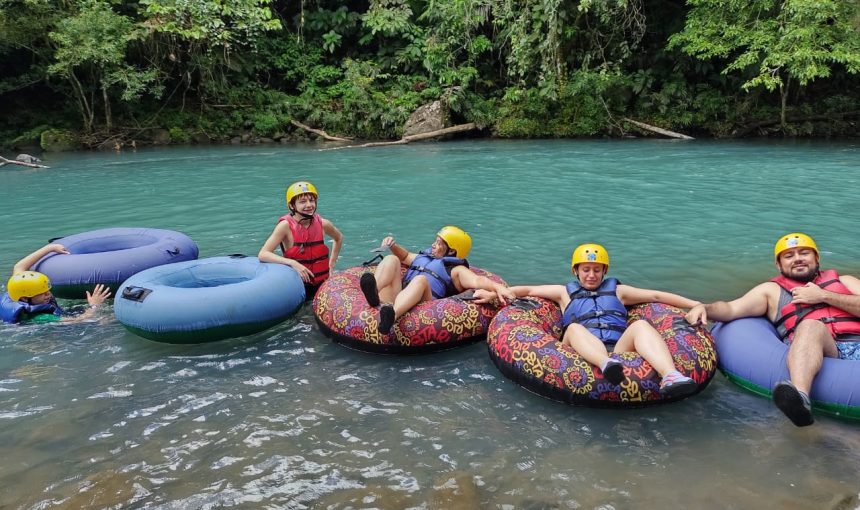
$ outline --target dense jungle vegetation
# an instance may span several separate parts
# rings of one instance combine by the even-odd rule
[[[441,98],[454,122],[474,122],[487,134],[498,137],[567,137],[622,136],[631,132],[624,117],[697,136],[857,136],[860,119],[860,5],[857,0],[442,0],[294,1],[264,0],[0,0],[0,139],[7,148],[35,144],[44,136],[92,146],[108,141],[154,140],[177,143],[305,136],[290,124],[292,118],[332,134],[368,138],[398,138],[407,117],[419,106]]]

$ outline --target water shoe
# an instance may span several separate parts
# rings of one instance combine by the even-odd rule
[[[388,334],[390,331],[394,323],[395,316],[394,307],[390,304],[385,304],[380,308],[379,313],[380,318],[379,321],[379,332],[383,334]]]
[[[612,384],[615,385],[620,385],[625,379],[622,362],[618,360],[610,358],[606,362],[602,370],[604,378]]]
[[[372,307],[377,307],[380,303],[375,276],[371,273],[362,273],[360,280],[360,287],[365,297],[368,304]]]
[[[677,371],[672,371],[662,378],[660,386],[660,391],[663,396],[667,398],[674,398],[687,396],[693,393],[697,390],[698,386],[694,380],[689,377],[683,375]]]
[[[812,425],[814,421],[811,410],[811,404],[808,395],[800,391],[790,381],[780,381],[774,386],[773,393],[773,400],[775,404],[796,426],[800,427]]]

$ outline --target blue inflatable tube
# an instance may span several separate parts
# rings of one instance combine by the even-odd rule
[[[198,248],[195,242],[186,235],[176,231],[147,228],[105,228],[81,233],[53,240],[64,245],[70,254],[50,254],[38,261],[31,269],[46,274],[51,281],[53,294],[59,298],[80,299],[97,284],[103,284],[111,288],[114,295],[119,284],[134,274],[146,269],[165,264],[197,259]]]
[[[764,396],[771,396],[774,385],[780,381],[789,379],[786,361],[789,346],[782,342],[772,324],[766,318],[746,318],[724,323],[719,323],[711,330],[716,343],[719,368],[732,381],[751,392]],[[843,360],[824,357],[823,366],[814,381],[810,397],[815,411],[845,419],[860,420],[860,361]]]
[[[301,306],[305,299],[305,287],[299,275],[290,267],[278,264],[262,263],[257,258],[238,255],[208,258],[165,265],[142,271],[123,282],[114,301],[114,311],[117,318],[128,330],[144,338],[167,343],[199,343],[252,334],[269,328],[285,320]]]

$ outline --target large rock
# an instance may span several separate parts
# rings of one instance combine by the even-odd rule
[[[80,148],[80,142],[76,133],[71,131],[55,129],[49,129],[41,133],[40,145],[42,149],[47,152],[59,152],[76,150]]]
[[[42,162],[42,160],[38,158],[31,155],[22,153],[17,155],[15,159],[17,161],[26,163],[37,164]]]
[[[445,128],[448,122],[448,110],[443,105],[441,101],[437,100],[432,103],[424,105],[415,110],[405,124],[403,137],[426,133],[439,130]]]

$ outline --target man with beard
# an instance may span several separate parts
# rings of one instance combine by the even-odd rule
[[[790,344],[787,360],[790,381],[780,381],[773,387],[773,399],[778,408],[798,427],[813,424],[809,395],[813,381],[822,366],[824,357],[860,360],[860,280],[852,276],[839,274],[833,270],[819,271],[819,250],[812,238],[802,233],[792,233],[779,238],[774,247],[775,264],[781,275],[752,289],[740,298],[727,302],[719,301],[694,307],[687,313],[687,320],[692,324],[706,324],[707,320],[728,321],[745,317],[766,315],[776,327],[783,340]]]

